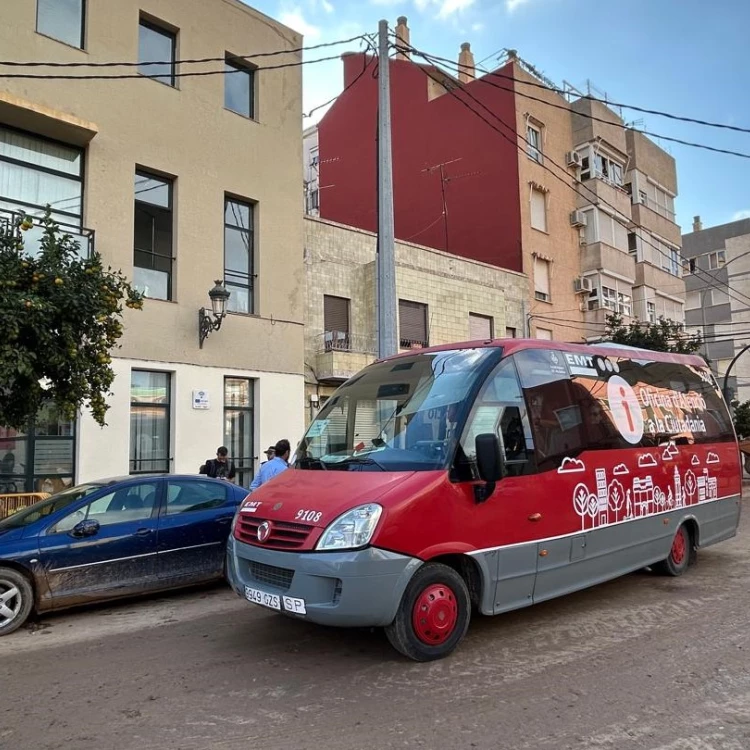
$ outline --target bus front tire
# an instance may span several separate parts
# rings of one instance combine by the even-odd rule
[[[683,574],[687,569],[690,563],[692,552],[692,539],[690,531],[684,523],[678,529],[675,535],[670,552],[667,558],[653,566],[653,570],[658,574],[675,577]]]
[[[385,630],[388,640],[397,651],[414,661],[426,662],[449,656],[467,632],[471,614],[471,600],[465,580],[452,568],[440,563],[426,563],[414,575],[407,587],[394,620]]]

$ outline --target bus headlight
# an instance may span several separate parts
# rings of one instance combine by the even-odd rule
[[[326,551],[351,549],[363,547],[370,542],[382,513],[382,506],[375,503],[369,503],[350,510],[340,516],[327,527],[316,546],[317,550]]]

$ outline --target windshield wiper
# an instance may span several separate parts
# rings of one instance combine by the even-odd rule
[[[386,471],[386,468],[378,461],[368,456],[352,456],[336,463],[335,466],[362,465],[372,465],[377,466],[379,470]]]

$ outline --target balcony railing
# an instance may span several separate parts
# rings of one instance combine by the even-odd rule
[[[399,344],[401,349],[423,349],[429,347],[429,342],[425,340],[409,339],[405,338],[401,338]]]
[[[316,337],[317,342],[316,349],[317,353],[338,352],[349,352],[356,353],[375,354],[377,350],[376,343],[374,337],[360,334],[353,334],[349,332],[337,331],[326,331]]]
[[[44,232],[43,220],[39,217],[30,217],[33,226],[25,231],[20,230],[20,224],[27,215],[21,212],[16,212],[0,208],[0,231],[13,231],[23,238],[25,251],[33,256],[39,254]],[[94,230],[56,222],[62,234],[71,236],[74,241],[79,244],[79,255],[84,258],[90,257],[94,250]]]

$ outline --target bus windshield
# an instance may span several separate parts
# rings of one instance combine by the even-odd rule
[[[297,469],[380,471],[414,471],[446,468],[469,409],[467,397],[501,355],[499,348],[453,350],[420,354],[373,364],[345,383],[327,402],[309,428],[298,449],[295,464]]]

